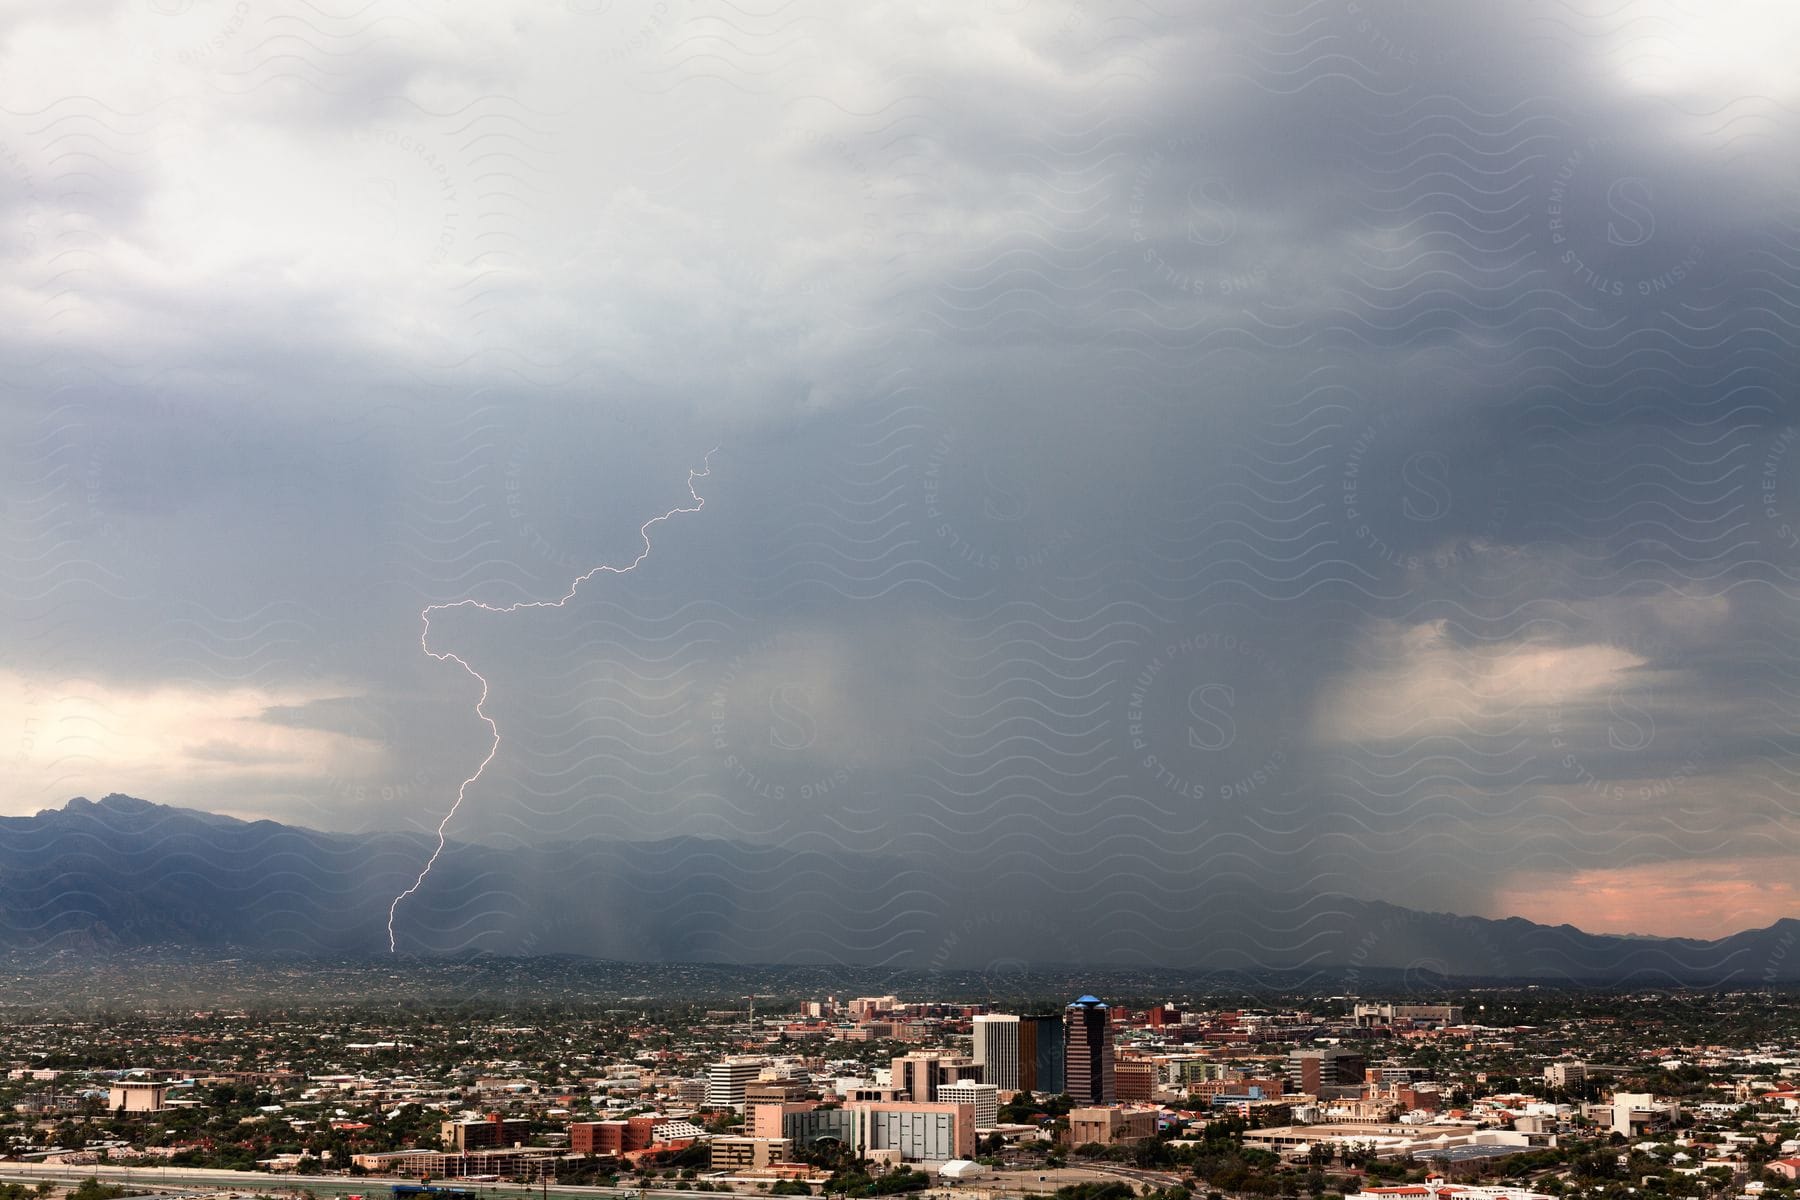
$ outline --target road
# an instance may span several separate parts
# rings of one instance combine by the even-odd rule
[[[1105,1174],[1158,1189],[1163,1189],[1178,1185],[1186,1185],[1187,1181],[1179,1174],[1168,1172],[1110,1164],[1092,1164],[1092,1168]]]
[[[148,1190],[234,1192],[252,1195],[308,1193],[321,1199],[358,1195],[384,1200],[391,1185],[417,1183],[415,1178],[364,1176],[305,1176],[184,1167],[93,1165],[60,1165],[0,1162],[0,1182],[32,1182],[45,1179],[72,1184],[90,1177]],[[1159,1189],[1182,1181],[1177,1175],[1109,1164],[1085,1163],[1056,1169],[1011,1171],[981,1178],[956,1188],[935,1188],[907,1199],[922,1200],[956,1194],[1047,1192],[1064,1183],[1112,1177]],[[634,1187],[476,1183],[446,1178],[437,1182],[446,1187],[466,1188],[492,1200],[528,1200],[547,1197],[621,1197],[648,1200],[721,1200],[723,1193],[659,1187],[647,1190]],[[761,1194],[746,1187],[748,1195]]]
[[[91,1165],[58,1165],[0,1162],[0,1182],[50,1180],[75,1183],[90,1177],[150,1189],[232,1191],[251,1194],[309,1192],[318,1197],[338,1197],[355,1194],[380,1198],[394,1184],[417,1184],[417,1178],[362,1176],[306,1176],[185,1167]],[[554,1196],[638,1197],[640,1188],[558,1185],[499,1184],[441,1180],[442,1186],[465,1188],[494,1199]],[[651,1196],[676,1200],[719,1200],[720,1193],[656,1188]]]

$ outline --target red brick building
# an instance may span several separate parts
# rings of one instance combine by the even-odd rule
[[[667,1118],[640,1116],[627,1119],[617,1119],[594,1122],[576,1122],[569,1126],[571,1152],[576,1154],[616,1156],[649,1148],[654,1142],[654,1126]]]
[[[1121,1102],[1148,1101],[1153,1098],[1157,1084],[1157,1067],[1155,1063],[1144,1060],[1119,1059],[1115,1062],[1114,1076],[1117,1099]]]

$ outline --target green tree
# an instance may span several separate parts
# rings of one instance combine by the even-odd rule
[[[102,1184],[94,1177],[90,1176],[69,1192],[69,1200],[112,1200],[127,1194],[127,1189],[122,1186],[114,1184]]]

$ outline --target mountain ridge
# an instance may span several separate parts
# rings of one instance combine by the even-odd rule
[[[960,884],[937,878],[932,866],[896,855],[800,850],[682,835],[647,843],[597,838],[536,847],[451,841],[421,891],[400,906],[395,924],[400,950],[415,954],[567,955],[638,962],[817,963],[1002,973],[1030,964],[1087,961],[1109,966],[1174,966],[1193,970],[1307,972],[1354,982],[1365,973],[1396,972],[1426,981],[1451,977],[1585,982],[1773,984],[1800,981],[1800,919],[1709,940],[1592,934],[1571,926],[1433,912],[1339,895],[1271,891],[1252,882],[1118,873],[1099,863],[1081,871],[1014,871]],[[149,946],[330,955],[386,952],[388,904],[411,884],[436,838],[424,833],[339,834],[170,806],[115,793],[0,821],[0,950],[99,952]]]

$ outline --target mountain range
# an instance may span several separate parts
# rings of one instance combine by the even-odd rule
[[[1008,881],[1003,888],[941,880],[926,860],[684,837],[651,842],[599,839],[543,846],[502,846],[450,841],[422,886],[396,909],[395,946],[408,954],[574,955],[626,961],[854,965],[1003,974],[1046,964],[1183,967],[1201,971],[1298,973],[1343,981],[1416,979],[1424,990],[1447,978],[1635,985],[1702,984],[1754,985],[1800,982],[1800,922],[1793,919],[1712,941],[1591,934],[1570,927],[1425,912],[1340,895],[1280,893],[1238,881],[1149,879],[1108,873]],[[437,840],[414,833],[341,834],[233,818],[113,795],[0,821],[0,950],[95,953],[156,948],[328,956],[386,953],[390,903],[414,882]]]

